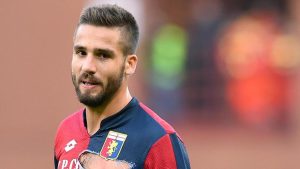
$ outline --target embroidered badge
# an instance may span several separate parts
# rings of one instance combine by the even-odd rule
[[[104,143],[100,152],[100,156],[108,160],[108,159],[112,160],[117,159],[120,153],[124,143],[127,137],[127,134],[120,133],[113,131],[109,131],[109,132]]]

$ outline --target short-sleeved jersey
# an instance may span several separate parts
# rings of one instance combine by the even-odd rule
[[[108,168],[157,169],[189,169],[190,165],[187,153],[184,144],[172,127],[155,113],[135,98],[133,98],[121,111],[105,119],[101,123],[100,128],[94,135],[89,135],[87,131],[87,126],[85,109],[76,112],[65,119],[59,126],[55,140],[55,153],[54,160],[56,169],[67,169],[94,168],[91,166],[102,166],[102,168]]]

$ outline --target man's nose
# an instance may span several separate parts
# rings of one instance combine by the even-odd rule
[[[95,58],[91,55],[88,55],[84,60],[82,65],[82,69],[84,72],[91,73],[95,73],[97,69],[96,66]]]

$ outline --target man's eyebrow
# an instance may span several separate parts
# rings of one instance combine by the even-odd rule
[[[113,50],[109,49],[96,48],[95,50],[94,48],[94,52],[99,53],[103,53],[110,56],[114,56],[115,54],[115,52]]]
[[[78,45],[75,45],[73,48],[77,50],[85,50],[86,48],[82,46]]]

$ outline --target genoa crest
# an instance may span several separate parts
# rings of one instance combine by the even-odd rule
[[[120,133],[113,131],[109,131],[109,132],[104,143],[100,152],[100,156],[108,160],[108,159],[112,160],[117,159],[125,141],[127,137],[127,134]]]

